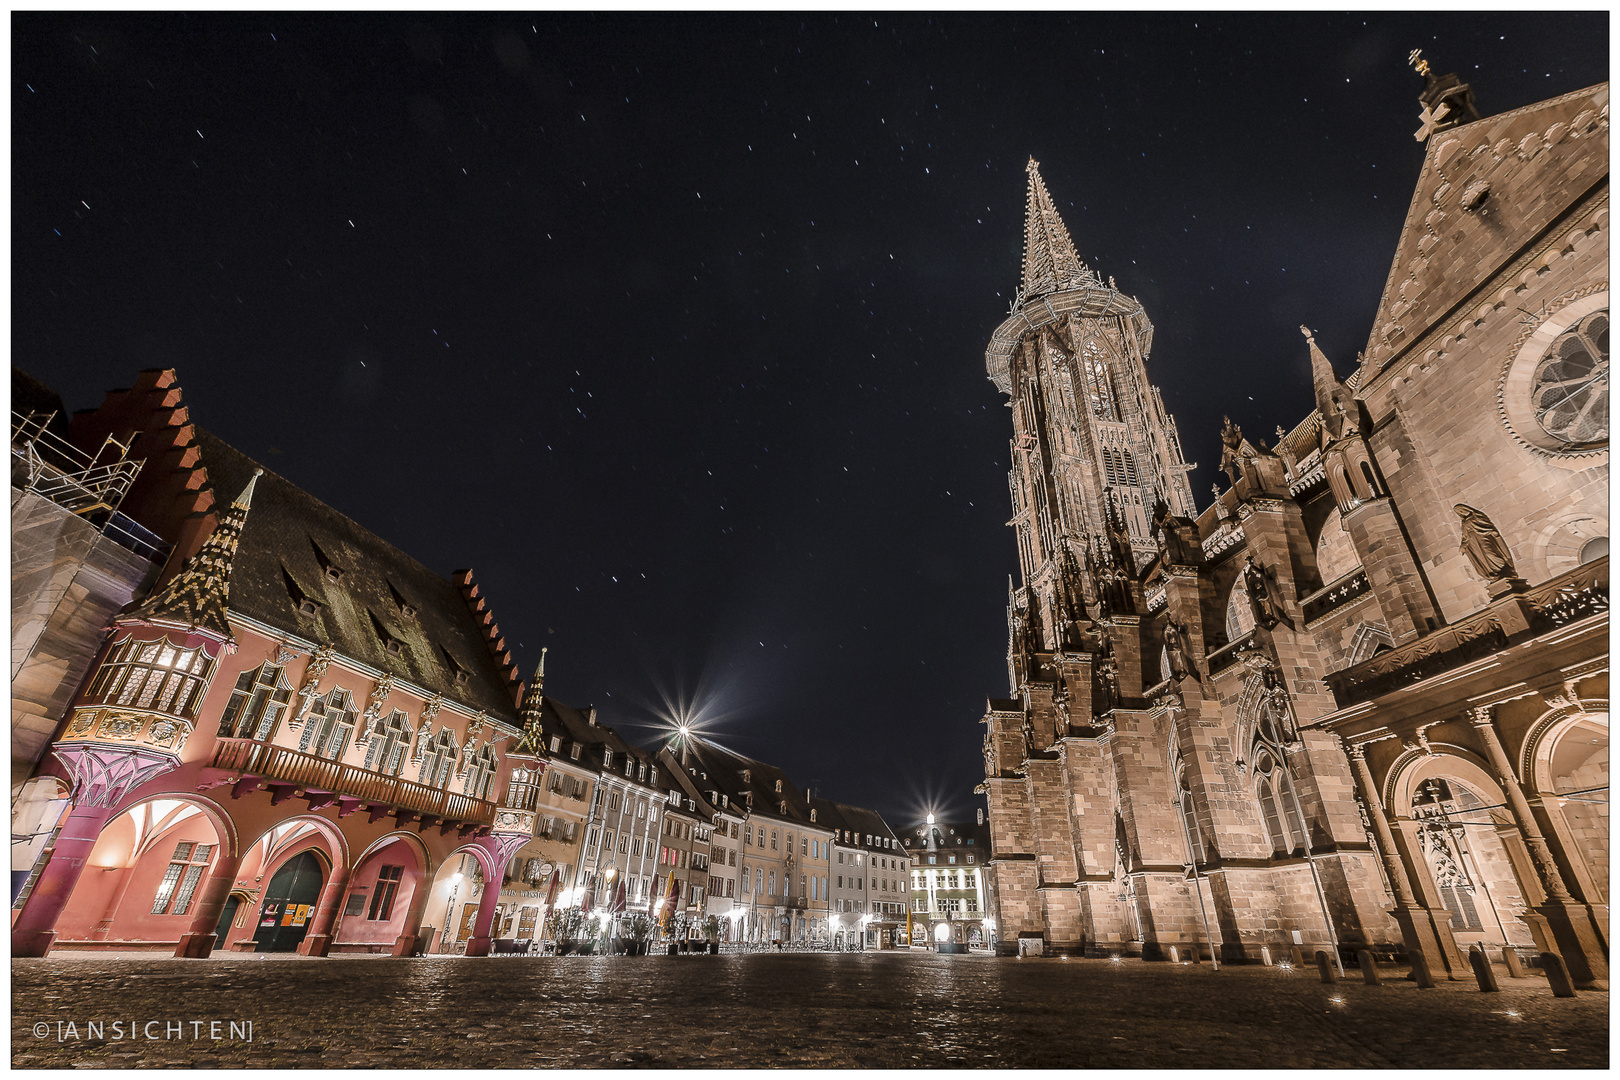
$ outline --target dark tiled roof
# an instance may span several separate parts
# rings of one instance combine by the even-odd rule
[[[457,586],[272,471],[266,470],[258,481],[236,555],[230,590],[230,608],[267,625],[331,645],[337,652],[469,707],[515,724],[516,708],[508,681],[490,651]],[[244,487],[258,464],[201,428],[195,434],[211,482],[219,495],[229,498]],[[313,616],[300,614],[297,596],[313,600],[318,606]],[[416,610],[409,617],[402,612],[401,598]],[[328,578],[326,565],[339,571],[336,582]],[[398,642],[398,652],[389,650],[384,636]],[[467,673],[464,682],[455,678],[457,670]]]
[[[852,834],[851,844],[872,850],[891,851],[900,848],[900,840],[884,819],[876,811],[821,799],[812,799],[811,804],[817,811],[817,824],[827,824],[830,828],[845,830]],[[885,837],[894,841],[895,848],[885,848],[881,842]],[[872,842],[866,841],[869,835]]]
[[[991,842],[989,825],[970,822],[937,822],[931,826],[920,823],[907,831],[904,838],[912,851],[972,851],[980,854],[981,859],[987,859]]]
[[[694,737],[691,748],[691,768],[709,776],[695,775],[694,782],[702,789],[713,789],[729,796],[731,802],[749,808],[750,813],[806,824],[810,823],[809,804],[803,795],[781,769],[722,748],[710,742]],[[778,781],[781,785],[781,792],[776,791]],[[751,807],[747,797],[752,794]],[[786,813],[781,809],[785,801]]]
[[[653,784],[651,770],[659,765],[655,754],[629,743],[613,729],[600,723],[591,724],[586,711],[573,708],[547,697],[543,704],[540,723],[542,749],[549,755],[552,737],[561,738],[560,752],[552,756],[583,768],[602,772],[605,752],[613,751],[615,764],[606,771],[614,776],[667,793],[667,775],[659,774],[659,784]],[[646,761],[649,767],[649,778],[644,781],[623,775],[622,761],[627,757],[639,762]],[[574,742],[582,746],[579,759],[572,758],[571,749]]]
[[[67,416],[64,403],[56,391],[14,365],[12,369],[12,411],[26,416],[32,413],[56,414],[49,430],[65,439],[67,433]]]

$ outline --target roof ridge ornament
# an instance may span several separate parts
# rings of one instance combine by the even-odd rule
[[[1424,142],[1436,132],[1481,119],[1474,105],[1470,87],[1454,73],[1436,77],[1427,59],[1421,57],[1421,49],[1413,49],[1408,56],[1408,64],[1425,79],[1425,87],[1420,96],[1421,111],[1420,116],[1421,126],[1414,134],[1414,140]]]
[[[226,615],[235,556],[258,479],[265,471],[257,467],[252,476],[197,552],[185,564],[180,572],[130,613],[129,617],[185,626],[190,629],[207,632],[234,646]]]
[[[1090,287],[1104,288],[1101,278],[1078,257],[1071,238],[1049,195],[1039,172],[1039,164],[1032,156],[1026,166],[1027,186],[1025,245],[1021,285],[1014,304],[1069,289]]]

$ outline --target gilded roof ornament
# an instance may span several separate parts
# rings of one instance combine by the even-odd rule
[[[176,576],[131,612],[131,617],[159,623],[177,624],[211,633],[234,646],[226,615],[234,560],[258,478],[265,471],[259,467],[227,510],[203,545]]]

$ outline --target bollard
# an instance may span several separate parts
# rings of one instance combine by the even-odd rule
[[[1178,950],[1176,946],[1169,946],[1169,958],[1171,963],[1179,963],[1180,959]]]
[[[1524,974],[1521,961],[1517,952],[1514,948],[1508,946],[1503,948],[1503,959],[1511,978],[1523,978]]]
[[[1270,952],[1268,947],[1262,946],[1260,949],[1260,955],[1261,961],[1264,966],[1272,966],[1272,960]]]
[[[1369,949],[1362,949],[1356,954],[1366,985],[1380,985],[1380,978],[1375,959]]]
[[[1295,969],[1303,969],[1305,966],[1305,960],[1302,946],[1296,943],[1290,946],[1290,953]]]
[[[1500,990],[1488,957],[1481,948],[1475,947],[1469,951],[1468,957],[1481,992],[1496,992]]]
[[[1411,972],[1409,977],[1414,981],[1419,988],[1434,988],[1435,984],[1425,958],[1419,953],[1409,953],[1409,960],[1411,964]]]
[[[1315,955],[1321,981],[1326,984],[1336,983],[1337,978],[1331,960],[1325,951],[1318,950]]]
[[[1555,997],[1576,997],[1576,990],[1561,956],[1555,953],[1544,952],[1539,955],[1541,963]]]

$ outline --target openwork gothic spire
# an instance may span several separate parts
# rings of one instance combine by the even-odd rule
[[[1028,299],[1078,287],[1102,287],[1102,281],[1077,255],[1068,232],[1057,212],[1040,176],[1038,162],[1032,157],[1026,167],[1028,182],[1026,213],[1026,235],[1020,299]]]
[[[257,481],[263,470],[257,468],[246,486],[233,502],[199,551],[188,560],[182,571],[134,610],[134,617],[161,623],[177,624],[212,633],[227,641],[234,641],[226,617],[233,563]]]

